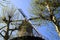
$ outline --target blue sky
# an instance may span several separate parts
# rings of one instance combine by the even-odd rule
[[[18,8],[22,9],[25,14],[25,16],[26,14],[28,18],[29,16],[28,8],[29,10],[31,0],[11,0],[12,3]]]

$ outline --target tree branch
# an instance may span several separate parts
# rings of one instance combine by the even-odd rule
[[[24,20],[11,20],[11,22],[19,22]]]
[[[4,36],[3,36],[0,32],[0,35],[4,38],[6,37]]]
[[[0,28],[0,30],[6,27],[5,25],[4,27]]]

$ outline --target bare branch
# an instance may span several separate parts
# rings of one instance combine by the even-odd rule
[[[6,27],[5,25],[4,27],[0,28],[0,30]]]
[[[14,31],[19,29],[17,28],[15,29],[9,29],[9,31]]]
[[[22,21],[24,20],[11,20],[11,22],[17,22]]]
[[[3,38],[5,38],[1,33],[0,34]]]
[[[2,30],[1,33],[3,32],[7,33],[6,32],[5,30]]]
[[[13,31],[11,31],[10,36],[11,36]]]

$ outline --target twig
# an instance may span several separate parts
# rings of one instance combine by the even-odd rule
[[[6,27],[5,25],[4,27],[0,28],[0,30]]]

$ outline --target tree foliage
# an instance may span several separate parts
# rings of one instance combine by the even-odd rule
[[[42,18],[42,19],[51,21],[55,24],[57,32],[58,32],[60,31],[60,25],[59,26],[60,19],[59,21],[60,17],[58,19],[56,15],[59,14],[60,14],[60,13],[58,13],[60,10],[60,8],[58,11],[58,9],[60,6],[60,1],[58,0],[34,0],[31,2],[31,6],[32,6],[30,10],[31,10],[32,13]],[[58,31],[58,30],[59,30],[59,31]]]

